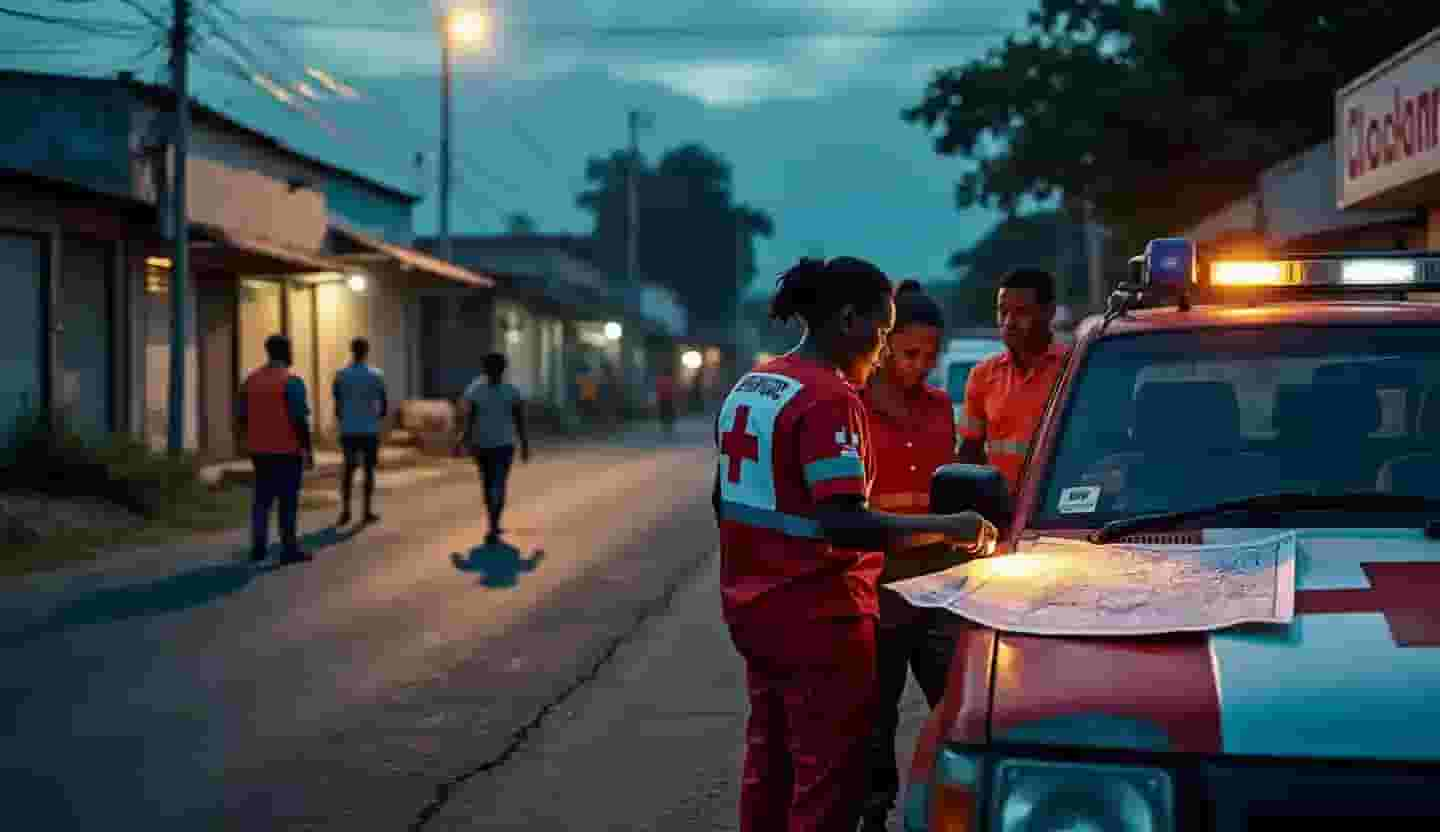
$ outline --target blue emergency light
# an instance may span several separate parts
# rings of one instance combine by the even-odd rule
[[[1175,291],[1183,291],[1198,282],[1198,271],[1196,247],[1193,242],[1185,238],[1162,238],[1150,241],[1146,246],[1142,284],[1145,288]]]

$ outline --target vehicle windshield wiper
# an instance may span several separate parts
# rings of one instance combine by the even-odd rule
[[[1089,541],[1100,545],[1137,532],[1167,530],[1197,519],[1238,513],[1249,516],[1262,515],[1272,516],[1284,513],[1300,511],[1421,512],[1440,511],[1440,500],[1422,496],[1404,495],[1375,491],[1354,491],[1329,494],[1315,494],[1304,492],[1283,492],[1258,495],[1243,499],[1221,502],[1211,506],[1192,510],[1146,514],[1110,522],[1090,535]]]

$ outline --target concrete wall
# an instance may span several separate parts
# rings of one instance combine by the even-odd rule
[[[1281,244],[1296,238],[1361,226],[1403,222],[1414,219],[1413,211],[1391,211],[1340,210],[1337,206],[1337,192],[1335,143],[1331,141],[1312,148],[1266,171],[1261,177],[1264,199],[1265,225],[1267,241]]]

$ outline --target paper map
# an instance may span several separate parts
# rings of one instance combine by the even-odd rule
[[[1234,544],[1204,545],[1101,545],[1045,537],[1013,554],[980,559],[940,572],[887,584],[914,606],[943,608],[995,630],[1042,635],[1140,635],[1220,629],[1243,623],[1289,623],[1294,616],[1296,533],[1292,531]]]

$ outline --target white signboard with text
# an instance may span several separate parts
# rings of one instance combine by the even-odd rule
[[[1336,99],[1337,173],[1339,179],[1338,208],[1348,208],[1420,179],[1440,173],[1440,29],[1436,30],[1389,62],[1338,92]]]

